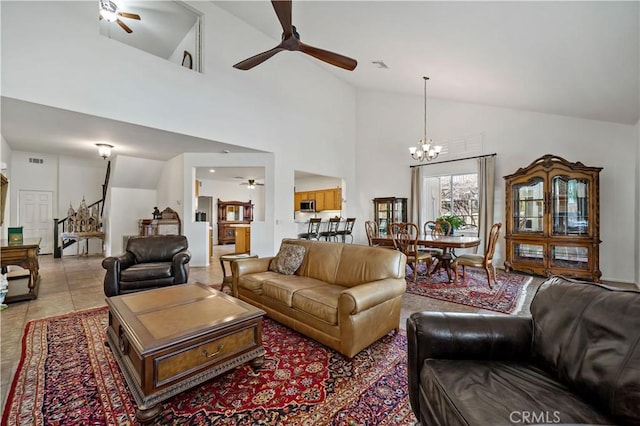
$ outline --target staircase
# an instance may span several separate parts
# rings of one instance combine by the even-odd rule
[[[60,238],[64,233],[73,232],[81,233],[90,229],[84,229],[87,224],[83,223],[80,228],[73,217],[68,216],[61,220],[54,218],[54,233],[53,237],[54,245],[54,258],[61,258],[64,249],[75,244],[80,244],[80,240],[76,239],[68,239]],[[110,177],[110,169],[111,161],[109,161],[106,168],[105,180],[102,186],[102,199],[99,200],[87,206],[86,209],[90,212],[95,209],[99,212],[97,220],[97,223],[91,225],[91,231],[99,231],[103,230],[103,222],[104,202],[106,198],[107,190]]]

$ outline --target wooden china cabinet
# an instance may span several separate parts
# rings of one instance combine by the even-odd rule
[[[504,263],[506,271],[515,270],[541,275],[554,274],[587,279],[598,283],[602,274],[599,268],[599,175],[602,168],[586,166],[579,162],[572,163],[558,156],[544,155],[525,167],[508,176],[504,176],[506,187],[506,259]]]
[[[407,222],[407,198],[385,197],[383,198],[373,198],[374,210],[374,219],[378,226],[380,235],[386,235],[388,231],[388,227],[391,223],[398,222]]]
[[[235,201],[222,201],[218,198],[218,244],[236,244],[236,233],[241,227],[245,233],[250,231],[249,225],[253,220],[253,205],[249,199],[249,202]]]

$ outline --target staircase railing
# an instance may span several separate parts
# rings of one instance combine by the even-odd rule
[[[74,244],[80,244],[76,239],[61,239],[60,236],[66,232],[69,217],[63,219],[53,218],[54,225],[53,228],[54,236],[53,234],[54,248],[54,258],[61,258],[64,249]],[[104,208],[104,202],[106,198],[107,190],[110,177],[110,160],[107,165],[104,184],[102,186],[102,199],[99,200],[87,206],[90,212],[95,205],[100,212],[100,222],[99,227],[102,228],[102,223]]]

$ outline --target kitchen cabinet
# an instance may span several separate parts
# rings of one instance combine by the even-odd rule
[[[306,200],[314,200],[316,204],[316,211],[333,210],[342,210],[342,197],[341,188],[331,188],[329,189],[319,190],[313,191],[295,192],[294,197],[294,211],[299,210],[300,202]]]
[[[524,168],[504,177],[506,188],[506,259],[504,263],[506,271],[514,270],[541,275],[553,274],[588,279],[598,283],[601,275],[599,267],[599,179],[600,167],[588,167],[579,162],[572,163],[554,155],[545,155]]]

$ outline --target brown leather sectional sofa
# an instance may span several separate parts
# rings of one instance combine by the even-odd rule
[[[476,425],[555,424],[640,425],[640,292],[616,290],[600,285],[551,276],[540,288],[532,301],[530,317],[432,312],[413,313],[407,321],[409,391],[412,408],[423,425],[435,426]]]
[[[306,250],[302,264],[293,275],[285,275],[268,270],[272,257],[237,260],[232,264],[234,296],[266,311],[268,316],[336,350],[350,358],[391,331],[399,329],[401,299],[406,287],[405,276],[406,257],[400,252],[388,249],[340,243],[286,239],[281,244],[292,244],[304,246]]]

